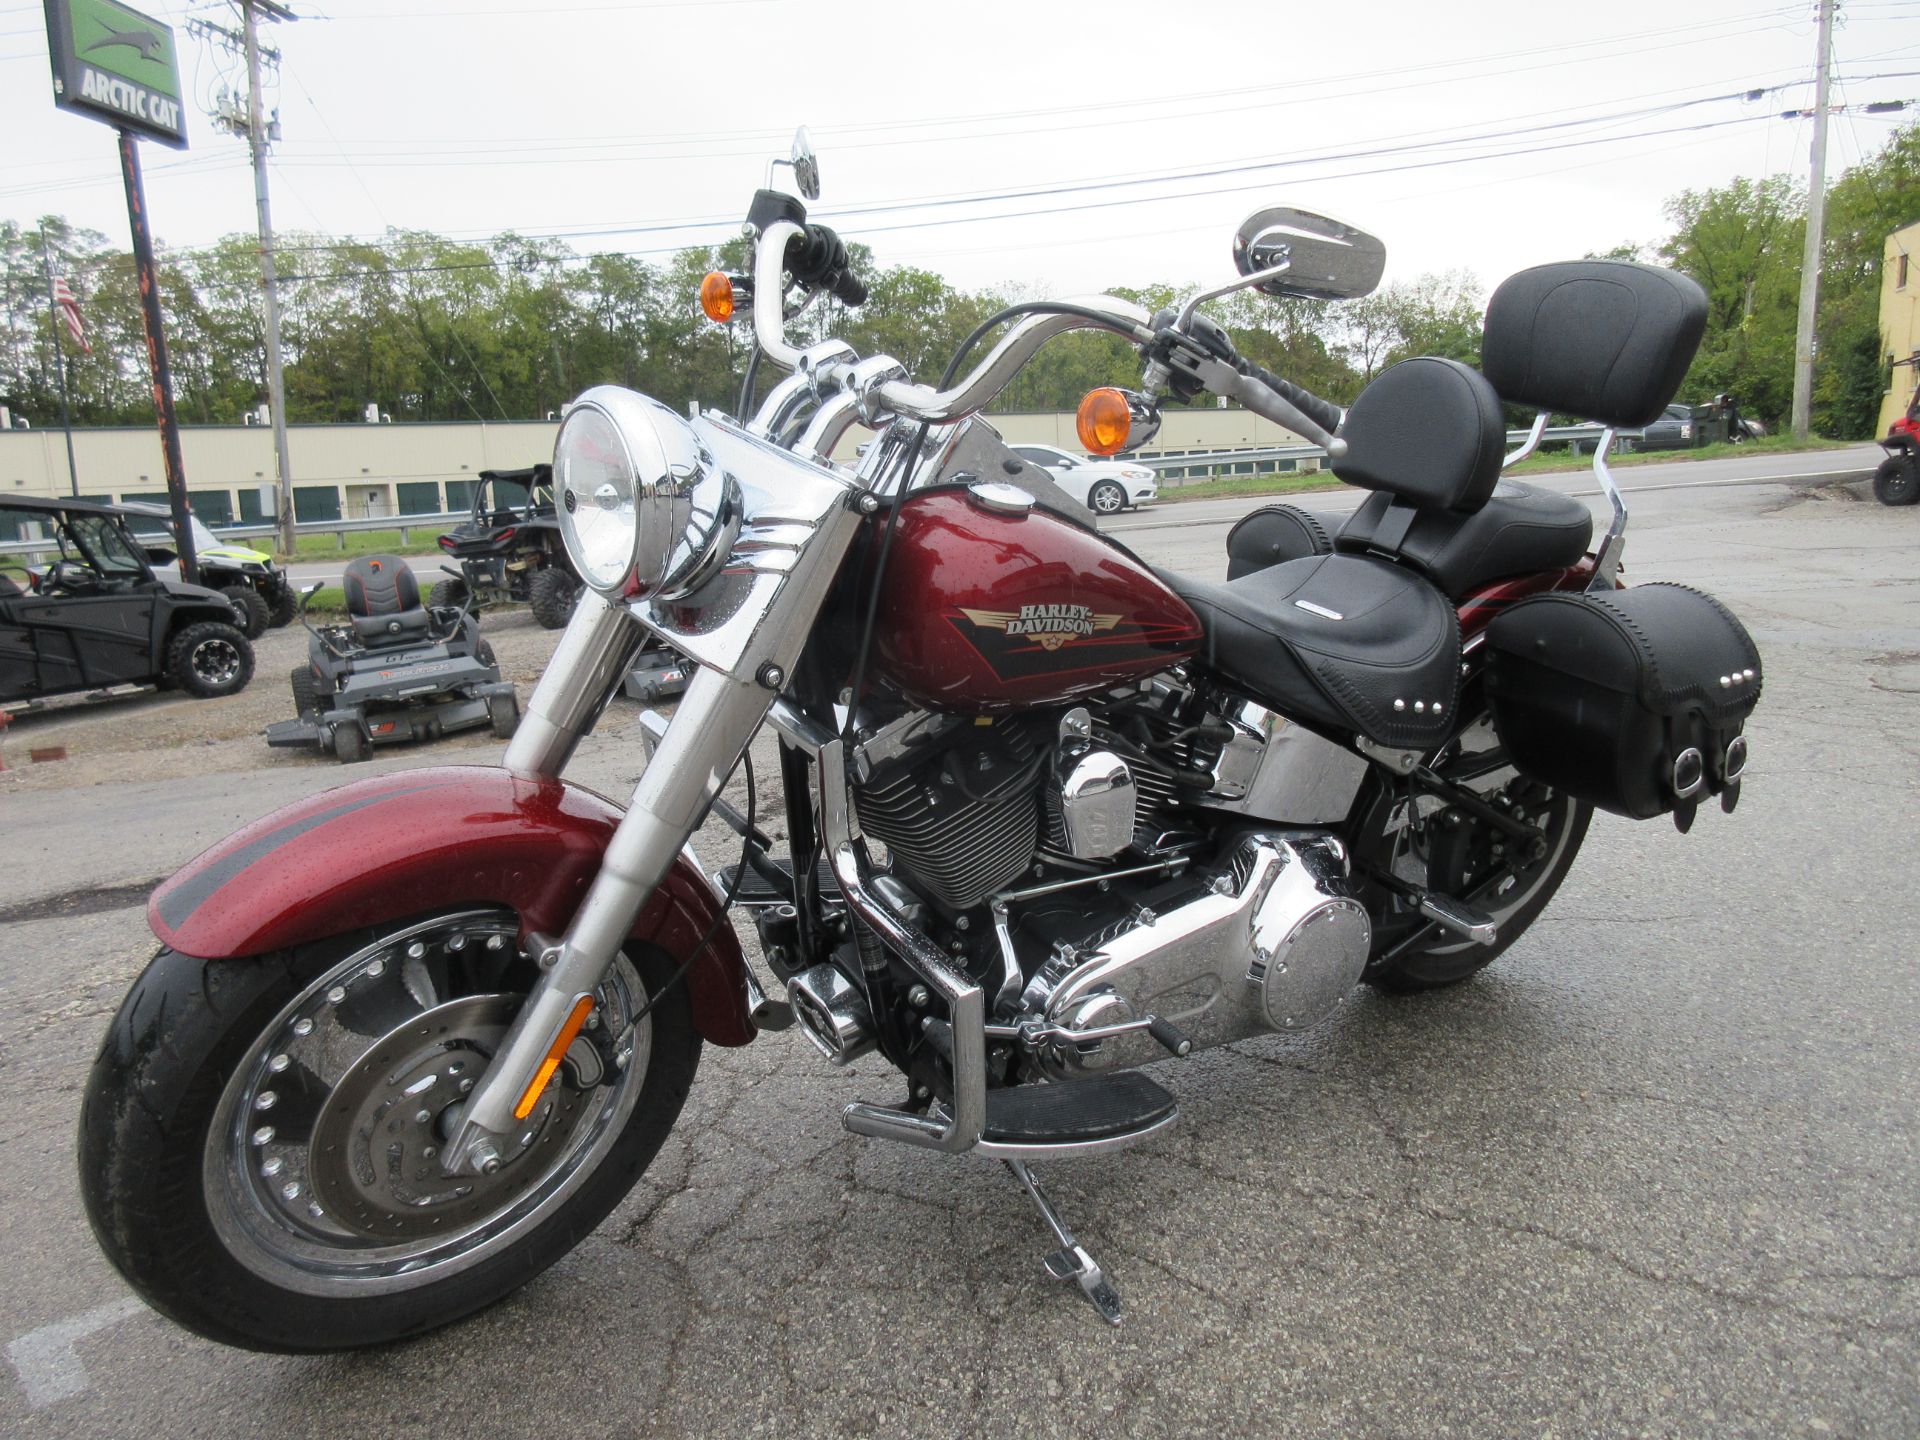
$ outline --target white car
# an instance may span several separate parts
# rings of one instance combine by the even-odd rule
[[[1152,469],[1133,463],[1076,456],[1052,446],[1040,444],[1017,444],[1010,447],[1017,456],[1046,470],[1055,483],[1097,515],[1113,515],[1128,507],[1151,503],[1157,496],[1157,476]]]

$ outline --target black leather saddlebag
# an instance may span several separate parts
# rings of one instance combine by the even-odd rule
[[[1487,631],[1486,690],[1497,733],[1519,771],[1611,812],[1642,820],[1671,811],[1684,830],[1700,800],[1717,793],[1730,811],[1747,758],[1743,726],[1761,695],[1761,658],[1747,630],[1723,605],[1701,592],[1673,584],[1651,584],[1621,591],[1539,595],[1515,604],[1495,619]]]
[[[1249,573],[1300,558],[1331,553],[1335,546],[1317,517],[1292,505],[1279,504],[1255,510],[1233,525],[1227,539],[1229,581]]]

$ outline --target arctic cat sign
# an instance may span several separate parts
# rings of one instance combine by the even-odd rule
[[[112,0],[45,0],[55,105],[82,112],[175,148],[186,148],[187,141],[174,39],[172,29]]]

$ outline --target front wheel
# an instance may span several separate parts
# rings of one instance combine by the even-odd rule
[[[510,910],[463,909],[256,958],[206,962],[163,949],[124,1000],[90,1075],[81,1112],[80,1178],[88,1216],[107,1257],[152,1306],[189,1329],[226,1345],[293,1353],[380,1345],[442,1326],[502,1298],[550,1265],[598,1225],[639,1178],[675,1123],[697,1067],[699,1046],[684,985],[662,993],[675,968],[662,951],[635,946],[595,994],[597,1010],[536,1107],[508,1138],[506,1163],[493,1175],[444,1176],[437,1160],[464,1098],[498,1047],[536,974]],[[634,1021],[649,995],[661,996],[651,1012]]]
[[[223,587],[221,592],[233,607],[240,622],[239,628],[249,640],[257,639],[269,627],[271,612],[265,599],[249,585],[237,584]]]
[[[1545,839],[1541,853],[1524,853],[1507,833],[1440,796],[1370,777],[1353,846],[1362,889],[1374,926],[1374,949],[1362,979],[1377,988],[1400,994],[1444,987],[1471,978],[1518,940],[1545,909],[1572,868],[1592,818],[1592,806],[1518,774],[1507,762],[1489,719],[1483,716],[1428,759],[1428,769],[1470,791],[1498,811],[1536,827]],[[1484,947],[1429,922],[1399,893],[1365,874],[1369,870],[1387,872],[1406,884],[1466,902],[1497,923],[1497,941]]]
[[[175,635],[168,646],[166,676],[172,683],[197,698],[217,698],[238,692],[252,679],[255,657],[250,643],[237,627],[213,620],[186,626]]]
[[[1906,454],[1888,456],[1877,468],[1872,481],[1873,494],[1883,505],[1902,506],[1914,504],[1920,497],[1920,456]]]
[[[1099,515],[1114,515],[1125,509],[1126,495],[1121,486],[1111,481],[1103,481],[1094,486],[1089,495],[1089,508]]]

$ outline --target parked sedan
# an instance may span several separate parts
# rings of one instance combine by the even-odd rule
[[[1090,459],[1044,444],[1017,444],[1011,447],[1021,458],[1046,470],[1059,486],[1095,514],[1112,515],[1128,507],[1151,503],[1157,496],[1157,476],[1150,468],[1126,461]]]

